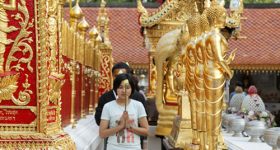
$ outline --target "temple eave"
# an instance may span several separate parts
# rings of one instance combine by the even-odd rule
[[[280,64],[230,64],[231,69],[235,70],[244,71],[280,71]]]

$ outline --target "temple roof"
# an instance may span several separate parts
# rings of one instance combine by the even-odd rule
[[[280,70],[280,42],[278,42],[280,37],[280,19],[279,17],[280,11],[279,7],[274,9],[244,9],[244,17],[248,18],[243,23],[241,35],[248,37],[245,39],[240,39],[236,41],[232,39],[229,41],[230,49],[237,48],[236,56],[231,65],[234,69],[238,69],[245,70],[249,69],[254,70]],[[143,47],[143,38],[140,34],[140,26],[138,23],[138,18],[139,16],[136,8],[107,8],[108,14],[110,18],[109,27],[109,38],[111,41],[113,49],[113,57],[115,62],[122,61],[127,61],[133,64],[148,64],[148,50]],[[98,10],[98,8],[87,8],[83,7],[82,9],[90,26],[96,25],[96,21]],[[68,21],[69,16],[68,9],[65,9],[65,17]]]
[[[246,69],[261,70],[265,69],[274,70],[280,70],[280,44],[279,40],[280,36],[280,20],[279,16],[280,10],[279,8],[277,9],[245,9],[244,16],[248,19],[243,22],[242,30],[241,34],[247,37],[246,39],[240,39],[236,41],[230,40],[229,44],[231,49],[238,48],[235,59],[232,63],[232,66],[237,69]]]

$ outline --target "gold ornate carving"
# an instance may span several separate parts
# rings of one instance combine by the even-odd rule
[[[201,13],[203,9],[203,3],[199,0],[194,1],[192,0],[178,0],[166,1],[159,9],[154,12],[150,14],[147,11],[143,6],[141,2],[141,0],[138,0],[137,4],[138,12],[141,14],[140,19],[140,24],[144,27],[151,27],[157,24],[159,24],[165,22],[170,22],[174,23],[179,22],[184,22],[190,18],[192,13],[193,13],[194,3],[195,2],[198,4],[199,8],[198,8]]]
[[[41,133],[46,133],[47,131],[47,105],[49,104],[48,99],[48,91],[45,89],[48,89],[48,78],[49,74],[48,67],[48,62],[49,58],[47,56],[48,53],[46,49],[47,45],[47,40],[45,39],[48,35],[47,34],[47,30],[45,30],[47,23],[47,19],[45,18],[48,18],[46,10],[47,6],[46,5],[46,1],[44,0],[40,0],[37,2],[35,2],[36,9],[35,10],[37,14],[36,17],[37,22],[36,23],[36,31],[37,29],[36,39],[38,39],[39,40],[35,43],[39,43],[37,46],[37,50],[36,52],[38,56],[36,59],[37,59],[37,63],[38,67],[36,71],[38,75],[37,76],[36,81],[38,89],[37,90],[37,106],[39,107],[40,111],[40,116],[36,116],[39,118],[39,122],[40,126],[38,126],[38,131]]]
[[[54,78],[51,77],[50,80],[50,88],[49,93],[50,91],[49,95],[50,93],[50,99],[49,99],[51,103],[56,104],[58,104],[59,99],[60,101],[61,95],[61,89],[65,81],[66,80],[61,80],[65,77],[64,76],[65,75],[61,74],[62,76],[58,77],[58,79],[54,79],[58,76],[54,76]]]
[[[57,50],[58,52],[57,45],[57,26],[56,19],[53,15],[53,17],[49,17],[48,20],[48,34],[49,32],[48,40],[50,55],[50,68],[51,72],[58,72],[57,65]]]
[[[0,149],[60,149],[75,150],[76,148],[75,143],[71,140],[70,136],[64,133],[55,134],[55,135],[48,136],[44,134],[40,133],[28,132],[30,133],[18,134],[6,134],[8,135],[2,134],[0,136]]]
[[[101,66],[101,75],[102,77],[100,78],[99,87],[106,90],[107,91],[111,89],[111,58],[110,54],[103,54]]]
[[[24,90],[19,92],[19,96],[18,99],[13,96],[12,97],[12,101],[17,105],[26,105],[30,102],[31,98],[30,99],[30,94],[33,94],[33,92],[27,88],[31,87],[30,86],[28,79],[28,75],[26,74],[25,73],[26,78],[25,83],[22,84],[22,85],[24,89]]]
[[[32,49],[30,45],[33,41],[31,37],[29,37],[32,32],[27,30],[34,26],[33,25],[33,19],[30,23],[29,20],[29,14],[26,6],[26,2],[25,1],[21,1],[21,3],[18,3],[18,11],[22,13],[18,13],[15,15],[11,15],[15,20],[19,21],[19,23],[21,27],[21,29],[18,35],[15,39],[10,52],[8,53],[5,69],[5,71],[10,71],[13,69],[17,71],[22,71],[25,69],[21,66],[22,62],[27,64],[27,69],[31,72],[33,72],[33,68],[30,66],[31,60],[33,57],[33,53]],[[7,77],[2,79],[2,82],[8,78],[10,78],[15,83],[8,82],[4,84],[1,84],[7,87],[7,89],[2,89],[3,93],[3,99],[7,99],[7,95],[16,105],[24,105],[28,104],[30,100],[30,95],[28,94],[32,94],[32,91],[26,89],[30,87],[30,84],[27,82],[23,84],[24,91],[20,91],[19,94],[19,99],[15,98],[16,97],[9,95],[14,93],[15,92],[17,88],[16,81],[18,79],[19,75],[15,75],[17,76],[11,78]],[[4,21],[1,27],[7,29],[7,31],[4,31],[2,36],[6,38],[6,33],[8,33],[16,30],[18,29],[13,26],[9,27],[5,27],[8,25],[4,22],[8,19],[4,19]],[[16,4],[14,0],[10,0],[9,6],[8,4],[3,4],[3,11],[6,9],[10,10],[14,10],[16,6],[15,7]],[[21,52],[23,54],[21,58],[18,58],[13,55],[17,52]],[[3,72],[3,64],[0,64],[0,72]],[[11,40],[4,39],[2,40],[6,40],[6,42],[2,41],[1,43],[5,43],[8,44],[7,42],[8,40],[11,44]],[[12,66],[11,65],[12,62],[16,62],[16,65]],[[6,18],[7,17],[2,11],[2,15]],[[1,55],[2,51],[3,50],[0,50],[0,54]],[[28,77],[26,73],[27,78],[26,81],[28,81]],[[26,57],[24,56],[26,56],[25,54],[30,55]],[[1,60],[3,58],[0,56]],[[9,84],[11,85],[6,85]]]
[[[151,27],[156,24],[160,22],[164,19],[164,17],[168,16],[170,12],[176,8],[179,0],[166,1],[165,6],[162,6],[161,9],[158,10],[158,12],[156,12],[150,16],[149,15],[143,6],[141,2],[141,0],[137,0],[137,7],[139,12],[141,13],[140,20],[141,25],[145,27]]]
[[[19,77],[19,74],[14,74],[16,75],[12,75],[1,77],[0,78],[0,104],[2,100],[9,100],[11,99],[13,94],[17,89],[18,88],[17,83],[18,83],[17,81]]]
[[[16,8],[16,4],[15,0],[10,0],[8,4],[4,3],[3,1],[1,2],[0,11],[1,20],[0,25],[1,29],[0,34],[1,37],[0,42],[0,73],[3,73],[4,71],[4,54],[6,50],[6,45],[8,45],[12,43],[14,41],[10,39],[7,39],[7,33],[9,33],[17,30],[17,28],[13,26],[8,27],[8,24],[9,20],[5,11],[8,10],[15,10]]]
[[[17,13],[16,15],[12,15],[12,17],[16,20],[18,20],[21,27],[20,31],[13,44],[11,50],[8,55],[5,67],[6,71],[10,71],[10,70],[14,69],[17,71],[23,71],[24,69],[21,65],[22,63],[27,64],[27,69],[31,72],[33,72],[33,68],[31,66],[31,61],[33,57],[33,51],[31,45],[30,45],[33,41],[31,37],[30,36],[32,32],[33,31],[27,31],[34,26],[33,25],[34,20],[32,19],[30,22],[30,18],[28,10],[26,5],[26,1],[22,0],[21,1],[21,3],[18,3],[18,11],[22,13]],[[20,58],[18,58],[14,56],[15,53],[19,53],[20,52],[24,55]],[[15,66],[11,66],[12,61],[13,62],[17,62]],[[25,55],[28,54],[28,56]],[[24,16],[21,15],[23,14]]]

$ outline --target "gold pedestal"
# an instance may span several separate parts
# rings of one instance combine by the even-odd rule
[[[51,149],[76,150],[76,147],[70,136],[65,133],[61,133],[53,135],[48,135],[40,133],[32,133],[16,134],[12,134],[8,133],[10,134],[1,134],[0,137],[0,149]]]
[[[191,144],[186,144],[184,148],[184,150],[200,150],[199,147],[199,145]]]
[[[169,143],[174,147],[179,148],[183,148],[186,144],[187,143],[191,143],[192,141],[192,135],[191,122],[190,120],[182,119],[181,116],[176,116],[176,119],[175,117],[173,127],[171,133],[171,134],[168,138]]]
[[[159,111],[159,115],[157,123],[156,131],[156,135],[166,136],[170,135],[172,129],[173,123],[173,121],[176,115],[178,110],[178,106],[162,106],[164,107],[163,111]]]
[[[179,101],[179,112],[175,119],[174,120],[172,129],[171,134],[168,138],[169,143],[174,147],[179,148],[184,148],[187,143],[191,144],[192,142],[192,129],[191,124],[190,103],[188,97],[188,96],[185,92],[181,92],[180,94]]]

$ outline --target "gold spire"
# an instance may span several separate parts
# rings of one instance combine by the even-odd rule
[[[97,44],[98,43],[102,42],[102,38],[99,33],[98,35],[95,40],[96,40]]]
[[[70,25],[75,31],[77,27],[78,20],[83,16],[82,11],[78,3],[78,1],[76,1],[76,3],[74,7],[72,7],[72,9],[70,11]]]
[[[111,45],[111,44],[109,40],[109,18],[107,14],[106,7],[105,8],[106,3],[105,0],[102,0],[100,6],[99,13],[98,11],[97,24],[97,28],[99,32],[104,40],[104,43],[109,46]]]
[[[73,18],[80,19],[81,18],[83,14],[82,15],[82,11],[78,3],[78,0],[73,8],[72,6],[72,9],[70,11],[70,17]]]
[[[89,34],[90,38],[96,38],[98,34],[98,31],[96,27],[94,26],[90,29]]]
[[[85,32],[89,29],[89,25],[84,16],[78,25],[78,29],[81,31]]]

